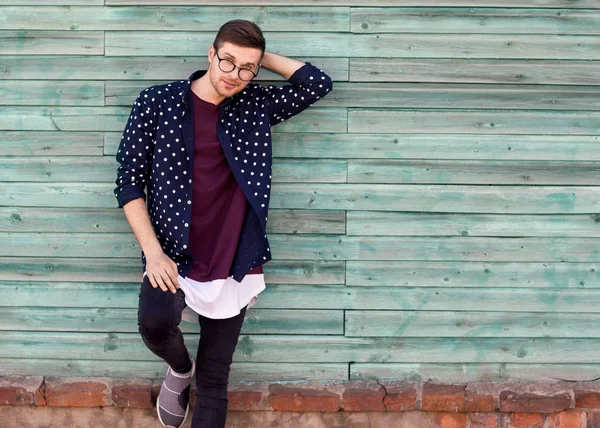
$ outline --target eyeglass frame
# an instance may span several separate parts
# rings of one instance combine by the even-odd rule
[[[240,80],[248,82],[254,80],[252,79],[256,78],[261,68],[261,67],[260,63],[257,67],[257,71],[256,73],[250,69],[248,68],[243,68],[236,65],[232,60],[225,58],[221,58],[219,55],[217,50],[215,50],[215,54],[219,60],[218,65],[219,69],[223,72],[225,73],[229,73],[233,71],[237,68],[238,70],[238,76]],[[250,71],[254,75],[250,80],[246,80],[241,78],[240,72],[242,69],[245,70]],[[221,67],[221,65],[220,65],[222,61],[226,61],[232,64],[234,67],[232,70],[228,71],[224,71]]]

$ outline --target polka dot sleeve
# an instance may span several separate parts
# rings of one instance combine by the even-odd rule
[[[270,120],[271,125],[275,125],[288,119],[301,112],[321,98],[325,96],[331,91],[333,87],[331,78],[325,73],[317,67],[306,61],[304,66],[300,67],[289,79],[290,84],[282,86],[269,85],[265,87],[269,110]]]
[[[132,200],[140,198],[146,199],[145,187],[149,177],[154,141],[154,126],[156,118],[147,88],[140,93],[134,103],[115,158],[119,164],[117,171],[116,187],[114,193],[120,208]]]

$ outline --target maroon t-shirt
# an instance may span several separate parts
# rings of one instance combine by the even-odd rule
[[[238,243],[248,204],[247,200],[237,182],[225,157],[217,135],[217,122],[219,118],[219,106],[203,100],[192,92],[194,101],[194,144],[192,209],[190,231],[189,250],[193,258],[193,266],[187,277],[197,281],[205,282],[228,277]],[[262,266],[257,266],[247,273],[263,273]]]

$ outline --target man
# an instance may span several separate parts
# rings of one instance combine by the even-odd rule
[[[192,421],[192,428],[225,426],[227,406],[227,387],[232,359],[246,311],[265,287],[262,265],[272,259],[266,232],[271,182],[271,127],[299,113],[331,91],[332,79],[315,66],[265,51],[265,40],[259,27],[246,20],[233,20],[221,27],[208,53],[209,69],[195,72],[189,79],[151,87],[142,91],[135,101],[116,157],[119,163],[115,194],[142,249],[143,278],[140,293],[138,316],[140,334],[147,347],[169,365],[157,402],[158,417],[164,426],[180,427],[187,418],[191,378],[196,374],[196,401]],[[198,351],[195,359],[188,353],[178,326],[185,306],[197,313],[201,329]],[[290,84],[277,87],[251,83],[262,66],[288,79]]]

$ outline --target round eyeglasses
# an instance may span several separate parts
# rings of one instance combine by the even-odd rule
[[[238,68],[238,75],[241,80],[245,81],[249,81],[256,77],[260,69],[260,65],[259,65],[255,74],[251,69],[247,68],[239,67],[231,60],[226,58],[222,58],[219,56],[217,51],[214,51],[219,61],[218,65],[221,71],[228,73],[232,71],[236,68]]]

